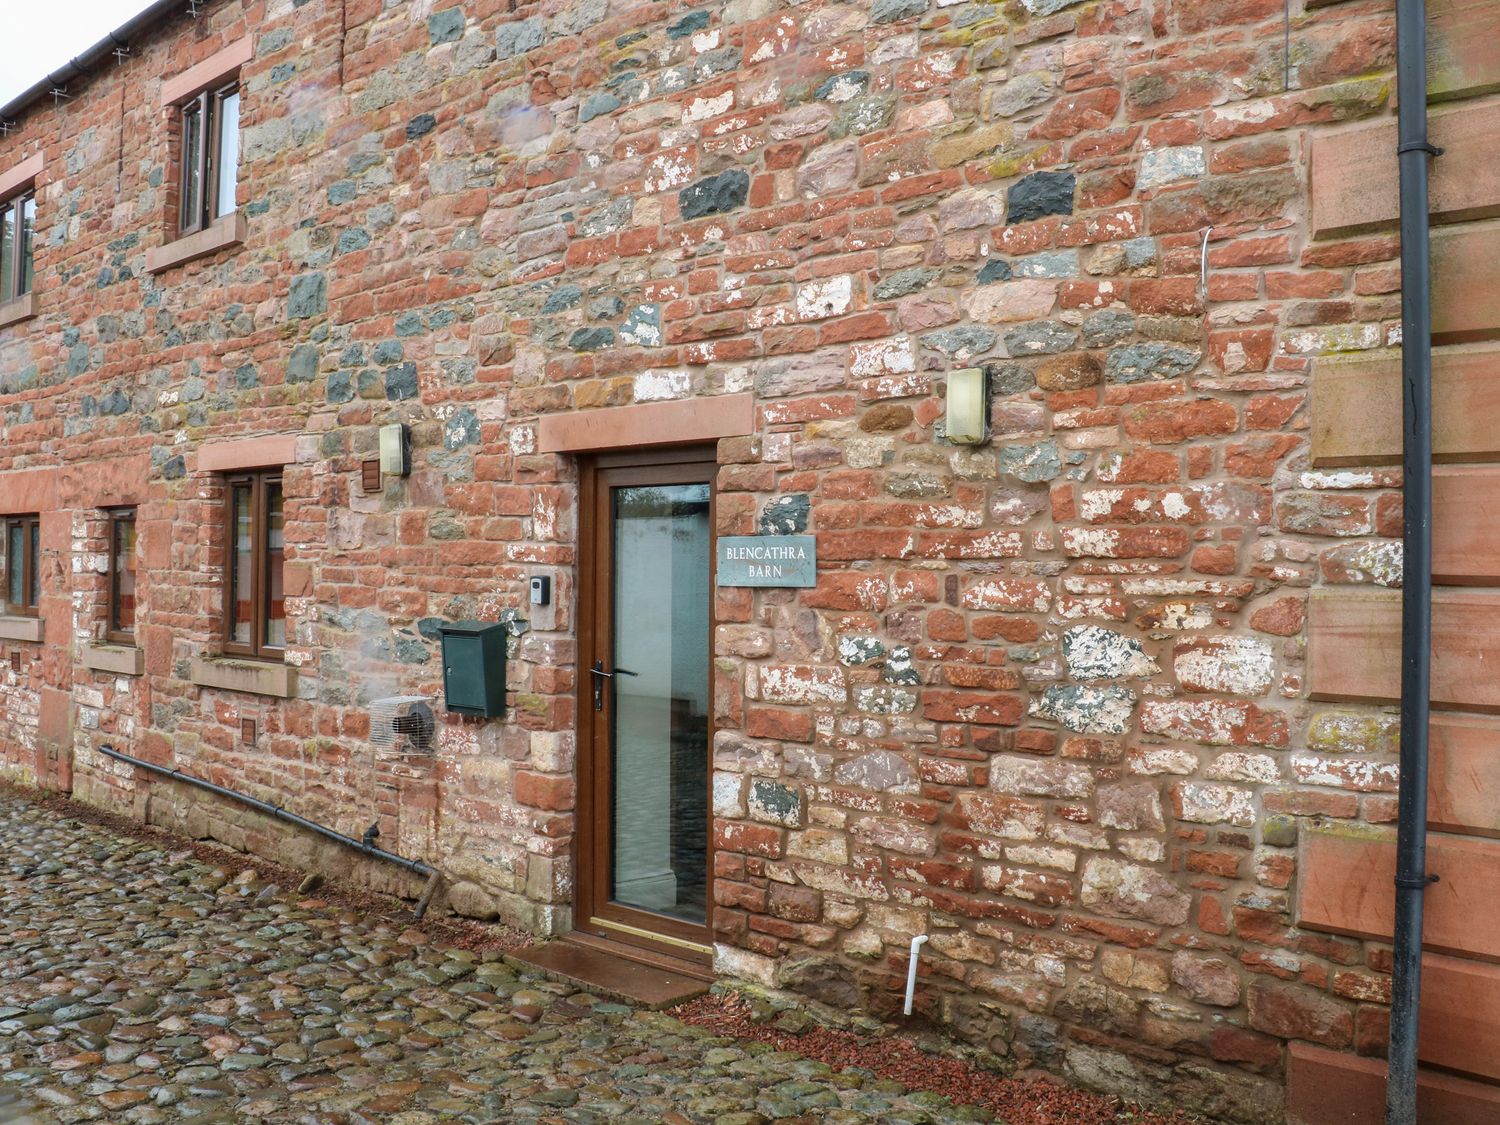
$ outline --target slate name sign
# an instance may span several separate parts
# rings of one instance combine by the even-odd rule
[[[722,537],[717,540],[717,585],[730,587],[814,587],[816,583],[816,537],[811,535],[785,536],[736,536]]]

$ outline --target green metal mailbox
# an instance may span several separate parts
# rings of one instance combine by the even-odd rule
[[[486,718],[496,717],[504,713],[507,627],[503,624],[468,620],[440,625],[446,707],[449,712]]]

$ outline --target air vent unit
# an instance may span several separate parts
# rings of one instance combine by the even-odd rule
[[[427,753],[432,750],[435,727],[434,713],[427,698],[415,696],[398,696],[373,701],[370,706],[371,742],[380,747],[391,748],[399,752]]]

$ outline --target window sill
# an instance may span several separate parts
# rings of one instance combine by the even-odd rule
[[[34,293],[27,293],[22,296],[9,302],[0,305],[0,329],[36,317]]]
[[[274,663],[243,658],[221,657],[195,658],[192,663],[190,680],[195,685],[277,698],[293,698],[296,694],[296,668],[282,663]]]
[[[40,617],[0,615],[0,640],[21,641],[39,643],[44,640],[44,622]]]
[[[240,245],[246,239],[247,229],[244,217],[237,211],[220,218],[206,228],[158,247],[147,249],[146,262],[148,272],[158,273],[193,260],[212,255],[224,249]]]
[[[109,674],[129,676],[141,676],[144,671],[144,659],[142,650],[137,647],[114,644],[86,644],[81,650],[79,663],[86,669]]]

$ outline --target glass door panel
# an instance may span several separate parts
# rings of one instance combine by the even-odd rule
[[[610,488],[612,637],[609,685],[612,691],[610,830],[611,866],[609,896],[612,902],[698,925],[706,924],[709,729],[710,721],[711,494],[707,482],[628,485]]]

